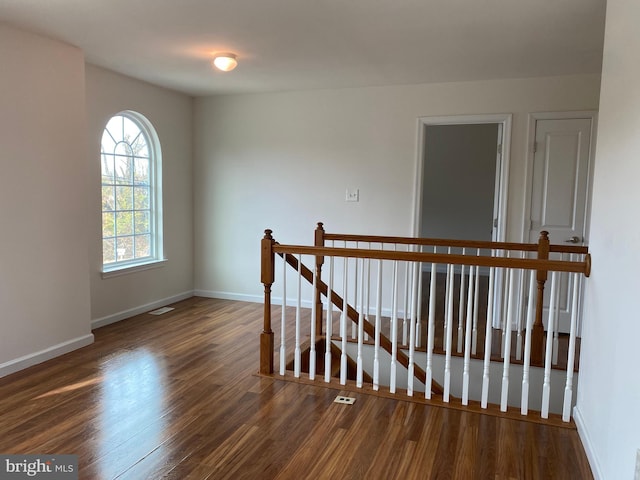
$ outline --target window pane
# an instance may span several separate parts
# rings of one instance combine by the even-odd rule
[[[141,131],[140,134],[132,141],[131,145],[133,152],[136,157],[149,157],[148,145],[146,138]]]
[[[151,256],[150,249],[150,235],[135,235],[135,242],[136,258],[142,258]]]
[[[123,131],[124,133],[123,140],[131,144],[141,132],[140,128],[129,118],[123,116]]]
[[[118,236],[123,235],[130,235],[134,233],[133,226],[133,217],[132,212],[129,211],[125,212],[116,212],[116,232]]]
[[[133,180],[133,160],[131,156],[127,156],[115,155],[115,173],[116,183],[123,184],[132,184]],[[127,145],[122,143],[118,145]]]
[[[133,191],[133,187],[127,186],[115,186],[116,198],[116,210],[129,210],[133,209],[133,197],[132,199]]]
[[[111,186],[102,186],[102,211],[111,211],[115,210],[115,187]]]
[[[133,251],[133,237],[118,237],[117,240],[117,246],[116,250],[117,256],[117,261],[123,261],[130,260],[134,258]]]
[[[139,212],[135,212],[135,234],[147,233],[151,232],[150,231],[150,217],[149,212],[144,212],[137,211]]]
[[[102,217],[102,234],[103,238],[111,237],[115,237],[115,213],[103,212]]]
[[[106,129],[116,142],[123,140],[123,116],[113,116],[107,124]]]
[[[112,154],[113,153],[115,148],[116,142],[111,135],[107,129],[103,133],[101,141],[101,146],[103,151],[108,154]]]
[[[114,165],[115,158],[113,155],[102,152],[102,157],[101,167],[102,177],[102,184],[114,184],[114,173],[115,163]]]
[[[107,239],[103,241],[103,264],[112,263],[116,261],[115,254],[115,239]]]
[[[150,203],[149,198],[150,192],[148,187],[135,187],[134,192],[134,208],[137,210],[148,210],[150,207]]]
[[[149,159],[145,158],[135,158],[134,161],[135,165],[134,172],[134,181],[137,186],[141,184],[145,185],[149,185],[150,180],[149,167]]]

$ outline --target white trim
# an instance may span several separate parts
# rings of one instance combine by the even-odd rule
[[[597,133],[597,111],[569,111],[565,112],[537,112],[529,113],[528,118],[527,135],[525,157],[525,178],[523,196],[524,194],[523,202],[521,242],[529,243],[530,222],[531,212],[531,201],[533,176],[534,154],[533,144],[535,141],[536,121],[541,120],[584,119],[591,120],[589,163],[587,172],[586,199],[587,204],[585,209],[584,228],[584,243],[588,244],[590,225],[590,218],[594,161],[595,163],[595,144]]]
[[[264,296],[260,295],[240,294],[236,293],[215,291],[199,290],[195,290],[193,295],[208,298],[213,298],[238,301],[254,303],[264,303]],[[271,305],[282,305],[282,297],[271,296]],[[312,300],[301,300],[301,306],[304,308],[312,308]],[[297,298],[287,298],[287,306],[294,306],[297,302]]]
[[[255,303],[263,303],[265,298],[261,295],[238,294],[227,292],[196,290],[193,295],[208,298],[213,298],[246,302]],[[282,305],[282,297],[271,296],[271,305]],[[307,309],[312,309],[312,300],[301,300],[301,307]],[[382,309],[382,315],[386,317],[391,317],[391,309],[387,307]],[[298,298],[287,298],[287,306],[295,306]],[[398,309],[397,314],[399,318],[404,316],[404,309]],[[377,311],[373,306],[370,310],[370,315],[376,315]],[[325,309],[323,301],[323,310]]]
[[[148,262],[144,263],[139,263],[132,265],[127,266],[119,265],[112,269],[104,269],[101,273],[101,277],[104,279],[116,277],[153,269],[162,267],[169,261],[165,258],[158,260],[154,259]]]
[[[38,352],[32,353],[4,363],[0,365],[0,378],[49,360],[94,343],[94,334],[88,334],[52,346]]]
[[[423,187],[423,170],[426,126],[434,125],[494,124],[502,124],[502,147],[499,153],[500,160],[499,173],[496,168],[496,174],[499,178],[498,195],[498,223],[495,241],[505,241],[506,236],[510,153],[512,114],[480,114],[419,117],[417,121],[417,150],[415,168],[415,180],[413,200],[413,236],[420,236],[421,211]]]
[[[166,305],[190,298],[194,295],[193,291],[189,291],[162,299],[143,305],[100,318],[91,321],[91,328],[96,329],[131,317],[140,314],[147,312]]]
[[[575,406],[573,412],[573,418],[577,428],[578,434],[580,438],[595,480],[600,480],[604,478],[601,468],[596,455],[595,450],[580,410],[578,406]]]
[[[213,298],[239,301],[255,303],[262,303],[264,299],[263,295],[259,295],[241,294],[229,292],[212,291],[204,290],[194,290],[194,296],[198,296],[208,298]],[[272,303],[275,304],[274,298],[272,296]]]

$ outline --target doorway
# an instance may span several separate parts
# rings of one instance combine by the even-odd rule
[[[506,232],[506,212],[511,115],[465,115],[467,116],[424,117],[418,118],[418,152],[416,166],[416,185],[414,199],[414,235],[423,237],[494,241],[504,241]],[[483,150],[479,156],[475,150]]]

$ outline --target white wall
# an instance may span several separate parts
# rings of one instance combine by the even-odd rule
[[[621,0],[608,0],[606,28],[591,221],[592,276],[587,282],[581,360],[581,380],[579,386],[577,416],[581,436],[597,478],[616,480],[633,478],[637,451],[640,447],[640,415],[636,409],[640,403],[640,303],[638,275],[640,271],[640,227],[638,223],[640,163],[640,65],[637,52],[640,47],[640,30],[636,24],[640,14],[640,3]]]
[[[93,337],[90,330],[89,281],[87,219],[87,168],[85,162],[86,131],[84,105],[84,62],[82,52],[73,47],[0,24],[0,146],[0,277],[0,376],[92,342]]]
[[[106,324],[181,298],[191,296],[193,291],[193,239],[192,98],[184,95],[102,69],[88,64],[86,70],[86,92],[88,139],[88,152],[86,160],[89,167],[90,191],[88,199],[90,212],[89,233],[89,250],[91,293],[91,316],[95,326]],[[123,110],[133,110],[144,115],[156,129],[162,149],[164,248],[165,257],[169,260],[162,267],[135,273],[103,279],[100,272],[102,265],[100,173],[100,140],[105,126],[110,117]]]
[[[513,121],[508,216],[508,239],[520,240],[523,226],[527,117],[528,112],[596,109],[598,104],[599,75],[561,77],[280,93],[197,98],[195,104],[195,285],[197,293],[260,301],[262,293],[259,272],[259,241],[265,228],[273,229],[276,240],[286,243],[312,244],[315,222],[323,221],[328,232],[409,235],[413,233],[417,136],[417,119],[422,116],[513,113]],[[344,200],[346,187],[360,188],[360,202],[347,204]]]

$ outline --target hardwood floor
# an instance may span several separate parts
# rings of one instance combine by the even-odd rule
[[[97,330],[95,344],[0,380],[0,453],[79,454],[80,479],[305,479],[310,478],[373,479],[588,479],[592,477],[577,431],[350,392],[357,399],[353,407],[332,402],[339,391],[258,376],[258,339],[262,321],[262,305],[195,297],[173,305],[176,310],[160,316],[144,314]]]

